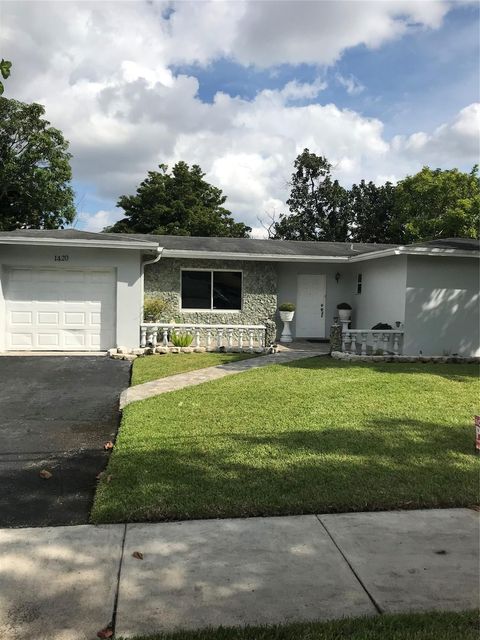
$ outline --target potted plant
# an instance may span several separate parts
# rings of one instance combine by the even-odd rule
[[[279,305],[279,309],[280,317],[283,322],[291,322],[293,319],[295,311],[295,304],[287,302]]]
[[[352,307],[347,303],[339,303],[337,306],[338,314],[339,312],[339,317],[341,321],[346,321],[350,320],[351,316]]]
[[[293,319],[295,311],[295,304],[286,302],[279,305],[279,311],[280,317],[283,322],[283,330],[280,338],[280,342],[288,343],[293,341],[293,340],[290,328],[290,323]]]

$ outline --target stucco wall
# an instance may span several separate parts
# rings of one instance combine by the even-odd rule
[[[171,309],[170,319],[183,323],[228,324],[262,324],[265,320],[274,318],[277,306],[277,273],[275,265],[267,262],[235,261],[206,260],[196,259],[188,260],[182,259],[162,258],[159,262],[145,267],[145,294],[157,295],[169,301]],[[241,311],[182,311],[180,291],[181,287],[181,269],[208,269],[241,270],[243,274],[243,294]]]
[[[387,323],[394,328],[396,320],[403,323],[405,318],[405,292],[407,276],[407,256],[392,256],[373,260],[354,263],[350,265],[351,270],[352,288],[353,294],[351,303],[353,308],[352,317],[352,329],[370,329],[378,323]],[[362,276],[362,294],[356,294],[357,277],[360,272]]]
[[[474,258],[424,257],[408,256],[405,327],[406,331],[404,353],[408,355],[451,355],[455,353],[466,356],[480,356],[479,322],[479,260]]]
[[[141,252],[134,250],[103,249],[87,249],[53,246],[47,247],[0,245],[0,351],[5,348],[5,309],[4,292],[7,269],[14,266],[51,268],[60,269],[99,268],[115,268],[117,281],[116,294],[116,343],[111,347],[120,346],[136,347],[139,343],[139,326],[141,319],[142,282],[141,277]],[[59,253],[68,254],[69,258],[68,262],[56,262],[53,257]]]

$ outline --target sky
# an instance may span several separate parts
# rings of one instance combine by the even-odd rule
[[[86,1],[0,0],[0,56],[13,61],[12,75],[5,83],[5,97],[43,104],[50,124],[62,130],[70,145],[77,213],[74,227],[98,232],[124,215],[116,205],[119,195],[132,194],[149,170],[181,160],[200,165],[209,181],[222,189],[227,198],[226,206],[237,220],[252,225],[254,237],[265,233],[259,219],[288,212],[286,205],[294,159],[305,148],[330,159],[334,176],[346,187],[363,178],[381,184],[419,171],[424,166],[469,170],[479,158],[480,103],[479,86],[479,3],[471,1],[421,0],[202,0],[171,2],[140,1]]]

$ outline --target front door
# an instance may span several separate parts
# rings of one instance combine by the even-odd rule
[[[321,338],[325,337],[325,308],[326,286],[326,275],[317,275],[303,274],[298,276],[297,283],[297,301],[295,319],[295,336],[299,338]]]

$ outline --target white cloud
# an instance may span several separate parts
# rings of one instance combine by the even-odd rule
[[[352,75],[346,76],[337,73],[335,76],[336,81],[342,86],[346,89],[347,93],[351,95],[357,95],[364,91],[365,87],[359,80]]]
[[[454,121],[432,131],[386,140],[382,122],[332,104],[303,104],[320,98],[325,85],[320,75],[312,84],[292,80],[276,90],[261,90],[252,101],[218,92],[212,103],[203,103],[198,96],[198,80],[192,75],[174,75],[172,63],[208,63],[224,55],[243,64],[263,67],[285,63],[331,64],[346,48],[362,44],[373,48],[412,29],[438,27],[450,5],[444,2],[392,2],[180,2],[168,21],[163,12],[170,3],[119,2],[115,3],[6,2],[2,3],[3,45],[15,64],[6,95],[47,105],[47,117],[64,132],[71,145],[75,178],[95,187],[99,197],[114,201],[120,194],[131,193],[148,172],[161,162],[172,163],[180,159],[200,164],[209,178],[229,195],[227,204],[237,217],[258,228],[257,216],[272,207],[283,211],[294,158],[305,147],[329,157],[341,182],[405,175],[433,158],[450,166],[474,160],[478,140],[475,128],[478,106],[467,106]],[[91,230],[99,230],[122,216],[105,205],[97,214],[80,214],[79,220]],[[345,87],[353,93],[361,87],[355,78],[346,76]]]
[[[106,227],[111,225],[122,217],[122,213],[120,210],[114,211],[99,210],[95,213],[81,212],[77,214],[76,226],[80,226],[84,231],[97,232],[101,231]]]
[[[480,150],[480,103],[473,103],[460,111],[451,123],[445,123],[435,129],[432,133],[418,132],[406,137],[397,135],[392,141],[392,150],[403,154],[409,157],[422,157],[425,162],[443,164],[454,158],[463,158],[467,161],[477,162]]]

